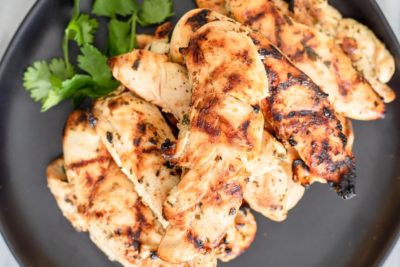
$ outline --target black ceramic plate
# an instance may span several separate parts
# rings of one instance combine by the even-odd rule
[[[60,56],[62,34],[71,12],[71,1],[40,0],[29,14],[20,28],[1,63],[0,72],[0,228],[8,244],[21,265],[35,267],[64,267],[79,266],[90,267],[119,266],[110,262],[89,240],[87,234],[77,233],[62,215],[46,185],[45,170],[47,164],[61,153],[61,134],[66,117],[72,108],[67,102],[41,115],[39,105],[33,102],[21,86],[21,78],[25,69],[32,61]],[[400,221],[400,100],[388,105],[387,118],[378,122],[355,122],[356,141],[355,146],[358,172],[357,197],[347,201],[342,200],[326,186],[314,185],[307,191],[304,198],[283,223],[275,223],[257,215],[258,229],[257,238],[249,250],[237,260],[222,266],[270,266],[277,267],[300,266],[308,267],[319,266],[375,266],[382,262],[389,251],[398,234]],[[384,17],[374,1],[358,0],[338,0],[330,2],[347,16],[355,18],[371,27],[386,44],[396,57],[397,67],[400,68],[400,48]],[[176,0],[174,22],[186,11],[195,7],[193,1]],[[398,70],[390,84],[400,94],[400,74]]]

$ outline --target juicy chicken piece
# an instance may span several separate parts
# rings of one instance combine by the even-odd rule
[[[224,15],[228,15],[228,13],[225,7],[225,0],[196,0],[197,7],[209,9],[220,13]]]
[[[190,44],[186,51],[186,63],[192,83],[192,99],[188,125],[181,130],[179,141],[176,146],[168,141],[163,145],[167,154],[171,153],[178,164],[189,169],[175,189],[171,191],[164,205],[164,212],[170,224],[158,250],[160,257],[171,262],[186,261],[199,253],[215,248],[232,223],[241,204],[244,186],[243,181],[247,171],[244,163],[259,153],[263,128],[263,119],[261,113],[252,107],[259,105],[260,100],[267,95],[267,79],[260,58],[250,38],[237,30],[223,23],[215,22],[206,25],[197,30],[191,37]],[[177,240],[182,241],[178,244],[180,252],[184,249],[185,253],[176,254]],[[237,64],[228,64],[234,60]],[[200,145],[203,149],[199,150]]]
[[[133,92],[139,88],[143,95],[140,95],[151,103],[160,106],[166,112],[172,113],[175,117],[180,117],[188,113],[187,104],[191,100],[185,95],[176,93],[190,91],[191,87],[189,83],[185,84],[176,82],[187,77],[187,71],[183,66],[169,62],[167,56],[150,52],[146,50],[134,50],[133,52],[112,58],[109,62],[114,77]],[[165,92],[169,92],[167,95]]]
[[[270,78],[272,96],[265,99],[262,107],[265,118],[272,127],[276,135],[282,140],[286,147],[292,147],[298,152],[301,159],[293,162],[293,167],[306,165],[310,172],[311,177],[320,177],[325,180],[344,198],[351,198],[354,194],[354,181],[355,177],[354,168],[354,160],[350,150],[346,149],[347,138],[343,131],[343,126],[333,110],[324,93],[306,76],[286,60],[282,55],[278,54],[276,49],[263,39],[254,38],[264,47],[265,57],[264,62]],[[306,185],[312,183],[312,181],[301,181]]]
[[[100,138],[89,124],[89,117],[84,111],[74,111],[69,117],[65,129],[63,145],[64,151],[66,176],[60,169],[63,164],[60,160],[49,166],[48,173],[49,186],[55,194],[58,203],[64,214],[71,213],[71,207],[65,207],[62,195],[68,199],[71,206],[75,206],[76,215],[84,226],[77,228],[88,232],[93,242],[112,260],[118,261],[124,266],[183,266],[187,264],[175,265],[164,262],[154,255],[164,231],[161,225],[148,207],[142,202],[133,185],[121,171],[105,148]],[[73,190],[73,198],[69,197]],[[70,216],[65,216],[70,220]]]
[[[309,177],[301,182],[305,185],[311,184],[316,177],[320,181],[328,181],[341,197],[348,198],[354,196],[354,181],[355,177],[353,156],[350,150],[346,149],[347,139],[343,131],[343,127],[330,104],[325,93],[304,74],[293,65],[267,39],[258,33],[252,31],[245,27],[240,28],[249,35],[263,57],[264,65],[269,77],[269,85],[272,96],[265,99],[263,107],[267,127],[283,142],[287,149],[293,146],[301,158],[293,163],[296,177]],[[188,37],[193,30],[200,27],[210,21],[224,21],[230,24],[235,22],[215,12],[203,9],[189,11],[179,22],[175,30],[179,36],[174,39],[175,31],[171,41],[171,48],[172,58],[181,62],[182,56],[178,50],[184,51],[188,44]],[[296,175],[300,168],[302,172],[309,171],[310,175]],[[178,49],[174,46],[182,48]]]
[[[330,37],[307,26],[296,22],[290,17],[282,13],[279,9],[275,7],[272,1],[266,0],[227,0],[227,5],[233,17],[240,22],[258,31],[265,36],[284,53],[288,56],[293,63],[319,85],[324,92],[328,94],[328,98],[338,113],[343,114],[347,117],[360,120],[370,120],[382,118],[385,111],[385,106],[383,102],[373,89],[369,83],[365,81],[358,71],[353,68],[351,61],[338,45]]]
[[[124,92],[119,95],[107,97],[96,101],[93,108],[93,113],[96,126],[95,127],[98,134],[117,164],[126,175],[133,183],[137,192],[143,200],[152,210],[163,225],[168,226],[162,215],[162,204],[166,198],[168,193],[179,181],[179,171],[162,157],[160,148],[162,143],[167,139],[174,141],[174,136],[158,109],[153,105],[135,97],[131,92]]]
[[[364,77],[373,87],[376,92],[382,97],[385,102],[392,102],[396,96],[394,91],[387,85],[385,83],[389,81],[394,74],[395,68],[394,58],[379,39],[375,35],[372,31],[365,26],[352,19],[342,19],[337,30],[337,34],[336,38],[345,53],[349,56],[352,61],[354,66],[362,73]]]
[[[390,80],[394,73],[395,69],[394,59],[383,43],[378,39],[372,31],[362,24],[352,19],[343,19],[340,13],[334,7],[330,6],[327,0],[295,0],[293,14],[296,21],[303,23],[329,35],[336,40],[343,50],[350,58],[355,68],[361,72],[364,77],[372,86],[375,91],[382,97],[385,102],[392,102],[395,98],[395,94],[393,90],[385,84]]]
[[[250,209],[243,205],[238,212],[235,218],[234,227],[229,228],[221,243],[217,248],[215,253],[221,261],[226,262],[230,261],[239,256],[247,250],[250,245],[253,241],[255,237],[257,229],[256,222],[255,218],[250,211]]]

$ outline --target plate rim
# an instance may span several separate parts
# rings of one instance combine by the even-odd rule
[[[15,52],[15,48],[18,43],[20,38],[26,30],[32,19],[32,16],[39,11],[46,1],[37,0],[28,11],[16,30],[6,48],[3,55],[0,59],[0,77],[4,74],[5,62],[9,61],[10,56]],[[372,264],[374,266],[382,266],[386,261],[396,245],[400,240],[400,220],[398,220],[395,227],[393,229],[389,230],[391,233],[384,245],[376,254],[375,258]],[[20,267],[26,267],[30,266],[28,259],[24,256],[23,251],[18,251],[18,245],[16,241],[11,238],[12,234],[10,230],[8,230],[0,216],[0,233],[8,249],[13,257]],[[396,36],[381,8],[375,0],[369,0],[370,4],[381,20],[387,33],[389,38],[394,46],[389,50],[396,50],[400,53],[400,41]],[[400,58],[395,58],[397,68],[400,68]],[[3,211],[0,212],[3,216]]]

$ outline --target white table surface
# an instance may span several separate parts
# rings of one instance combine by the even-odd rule
[[[35,0],[0,0],[0,57],[2,56],[7,46],[21,21],[29,10]],[[377,0],[384,12],[397,35],[400,39],[400,0]],[[1,236],[0,237],[0,267],[18,267],[18,265],[8,249]],[[382,267],[400,267],[400,239],[387,260]]]

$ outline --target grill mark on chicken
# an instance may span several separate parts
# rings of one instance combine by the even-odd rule
[[[186,24],[188,24],[190,25],[192,30],[195,31],[201,27],[202,26],[209,22],[208,18],[207,18],[209,14],[211,11],[207,9],[202,9],[191,17],[187,19]]]
[[[168,22],[165,22],[165,23],[157,27],[155,34],[155,38],[158,39],[160,39],[167,38],[172,31],[173,30],[173,26],[172,23]]]
[[[229,74],[228,79],[227,77],[228,82],[226,86],[223,88],[223,92],[226,93],[227,93],[237,87],[241,82],[241,75],[236,73],[231,73],[233,74]]]
[[[267,48],[259,48],[258,50],[258,54],[259,52],[260,56],[265,56],[272,57],[279,60],[283,58],[283,55],[279,52],[277,48],[272,45],[271,45]],[[259,41],[256,39],[252,38],[252,40],[255,45],[259,45]]]
[[[197,35],[194,39],[193,37],[189,43],[188,48],[187,50],[190,50],[192,54],[193,58],[193,60],[196,64],[200,65],[204,63],[204,56],[200,47],[201,43],[201,41],[205,41],[207,40],[206,36],[208,35],[209,31],[209,29],[201,34]],[[186,52],[184,53],[188,53],[188,51],[184,51]]]
[[[102,163],[107,161],[110,160],[110,157],[106,156],[101,156],[99,157],[86,160],[82,160],[77,162],[74,162],[68,166],[68,168],[75,169],[84,167],[90,164],[98,163]]]
[[[270,5],[266,4],[261,7],[260,6],[260,11],[253,15],[251,15],[251,13],[247,14],[246,18],[243,24],[247,26],[250,26],[256,24],[261,20],[264,19],[267,14],[274,14],[275,27],[275,31],[274,35],[276,44],[279,48],[282,43],[281,36],[281,26],[286,24],[287,23],[284,16],[280,17],[276,9],[272,8],[271,7]],[[290,20],[289,16],[287,18]]]
[[[203,250],[205,248],[204,244],[202,240],[198,238],[196,234],[189,230],[187,235],[187,239],[198,249]]]
[[[205,103],[205,106],[201,108],[198,112],[198,115],[195,126],[199,129],[205,132],[213,137],[219,136],[221,132],[221,130],[215,122],[215,115],[211,112],[213,107],[214,106],[218,104],[218,100],[217,98],[213,98],[207,103]]]

